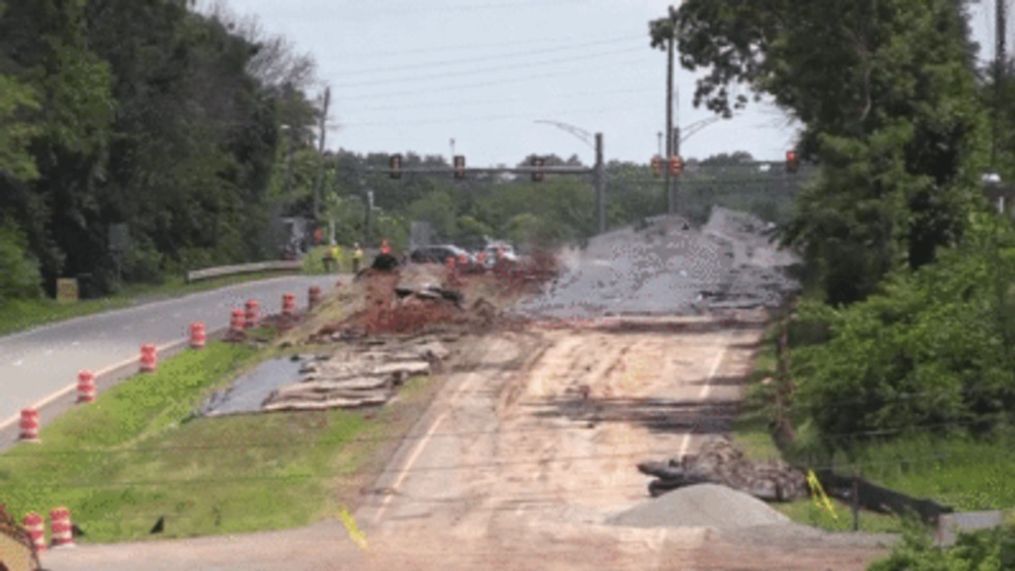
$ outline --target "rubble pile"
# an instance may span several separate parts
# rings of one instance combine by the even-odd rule
[[[430,374],[433,368],[449,356],[450,351],[441,340],[428,336],[407,340],[375,340],[367,344],[351,345],[328,357],[308,359],[301,365],[299,382],[276,389],[262,403],[261,408],[264,412],[306,410],[322,410],[336,408],[353,408],[382,405],[390,400],[401,385],[411,377]]]
[[[708,440],[697,454],[684,456],[682,460],[675,458],[665,462],[651,461],[638,464],[638,470],[645,474],[657,478],[648,485],[651,496],[658,496],[679,488],[706,483],[721,484],[767,501],[783,502],[808,497],[808,491],[805,475],[798,470],[782,462],[758,463],[749,460],[726,437]]]
[[[756,217],[718,207],[713,209],[709,223],[699,229],[680,216],[662,216],[651,219],[639,227],[625,227],[592,238],[585,249],[568,251],[562,256],[563,268],[559,278],[553,281],[536,297],[519,304],[518,310],[525,314],[562,318],[583,318],[614,314],[695,314],[717,309],[741,309],[778,306],[787,294],[797,289],[797,285],[784,271],[796,261],[790,252],[780,249],[770,236],[772,227]]]

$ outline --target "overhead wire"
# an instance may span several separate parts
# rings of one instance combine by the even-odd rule
[[[393,66],[366,66],[358,68],[338,69],[329,70],[337,74],[364,74],[387,73],[396,71],[417,70],[429,68],[453,66],[465,63],[478,63],[490,61],[497,61],[550,53],[567,51],[591,47],[624,43],[629,43],[635,39],[645,39],[641,35],[616,38],[591,42],[586,42],[555,47],[535,49],[497,54],[490,54],[479,56],[404,64]]]
[[[463,77],[468,77],[513,70],[525,70],[533,68],[600,59],[607,56],[627,54],[637,52],[647,52],[644,47],[615,50],[543,60],[509,64],[498,66],[489,66],[483,68],[442,73],[431,73],[412,75],[407,75],[391,78],[349,82],[338,82],[333,86],[340,89],[370,86],[396,84],[412,81],[424,81]]]

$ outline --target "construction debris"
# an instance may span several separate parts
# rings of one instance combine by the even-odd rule
[[[675,458],[665,462],[651,461],[638,464],[638,470],[645,474],[657,478],[649,484],[649,493],[655,497],[679,488],[706,483],[721,484],[748,494],[765,501],[780,502],[790,501],[809,496],[805,474],[781,461],[766,463],[757,463],[748,459],[725,437],[711,439],[703,444],[699,453],[685,456],[681,459]]]
[[[326,359],[303,362],[300,370],[301,380],[294,384],[282,387],[272,392],[261,405],[262,411],[321,410],[335,408],[354,408],[383,405],[395,395],[399,387],[412,377],[429,375],[434,367],[449,356],[450,351],[441,341],[431,337],[422,337],[404,341],[393,340],[382,345],[375,343],[358,344],[338,352]]]

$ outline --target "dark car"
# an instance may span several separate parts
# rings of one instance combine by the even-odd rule
[[[459,247],[452,245],[434,245],[417,248],[410,255],[410,260],[414,263],[427,263],[444,264],[449,257],[455,258],[456,263],[460,263],[463,255],[470,265],[474,258],[465,250]]]

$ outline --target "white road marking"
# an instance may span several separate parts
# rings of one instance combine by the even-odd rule
[[[30,407],[39,410],[59,399],[76,390],[77,385],[76,381],[70,384],[35,403]],[[113,372],[120,368],[125,367],[138,362],[138,357],[134,357],[114,364],[94,372],[96,379]],[[157,347],[159,353],[173,349],[188,342],[189,338],[182,338]],[[12,416],[0,423],[0,431],[4,430],[20,420],[20,413]]]
[[[711,368],[703,386],[698,396],[697,400],[702,402],[706,401],[712,389],[712,382],[720,367],[728,347],[726,338],[724,337],[722,346]],[[686,455],[692,435],[691,430],[684,435],[678,457],[682,458]]]
[[[408,475],[412,467],[417,460],[435,432],[452,410],[451,407],[442,413],[433,423],[422,438],[418,440],[409,457],[401,469],[395,481],[386,493],[379,508],[373,519],[374,523],[378,523],[383,516],[389,504],[400,486]],[[457,397],[463,393],[474,377],[469,376],[449,400],[447,404],[452,405]]]

